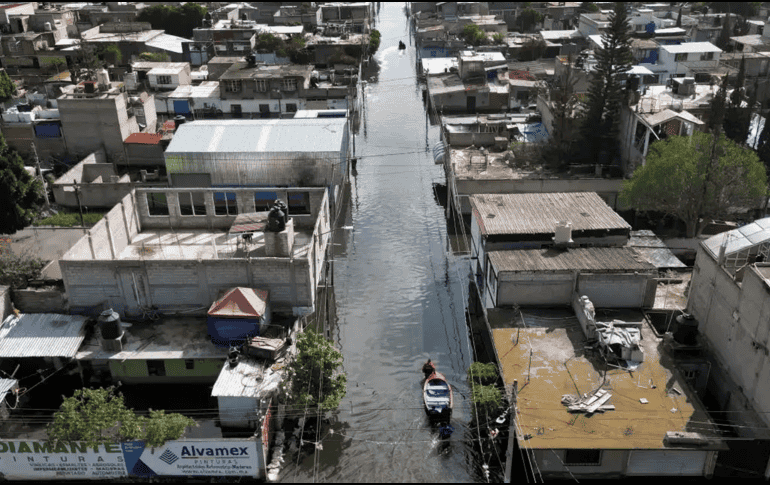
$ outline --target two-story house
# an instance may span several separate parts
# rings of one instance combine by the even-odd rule
[[[234,63],[219,79],[221,104],[221,110],[234,118],[262,118],[291,117],[298,109],[303,109],[307,91],[310,87],[310,80],[313,67],[309,65],[258,65],[247,62]]]

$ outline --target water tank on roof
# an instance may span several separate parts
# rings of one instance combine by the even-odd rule
[[[44,25],[44,30],[47,31],[52,31],[52,24],[49,22],[45,22]]]
[[[673,335],[674,340],[678,343],[684,345],[697,345],[698,321],[690,314],[683,313],[676,318],[677,328]]]
[[[181,115],[178,115],[174,117],[175,129],[177,129],[180,125],[185,123],[187,121],[186,120],[185,116]]]
[[[105,69],[101,69],[96,72],[97,80],[97,82],[100,87],[109,87],[110,85],[109,72]]]
[[[98,322],[101,333],[103,339],[116,339],[120,338],[123,332],[121,326],[121,322],[119,314],[111,309],[107,309],[101,313],[98,318]]]

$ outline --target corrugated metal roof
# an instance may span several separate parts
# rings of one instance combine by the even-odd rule
[[[555,224],[560,221],[571,222],[573,231],[626,229],[630,231],[631,226],[608,206],[595,192],[575,192],[569,193],[501,194],[482,194],[469,197],[474,210],[478,211],[482,234],[488,235],[499,234],[554,234]]]
[[[86,321],[86,317],[74,315],[44,313],[39,314],[21,314],[18,318],[12,315],[5,319],[0,330],[0,358],[27,357],[74,357],[85,338],[84,326]]]
[[[491,251],[487,253],[492,264],[497,272],[568,271],[582,270],[593,271],[647,271],[656,269],[653,265],[644,260],[634,249],[625,247],[591,247],[585,248],[557,249],[553,248],[543,249],[527,249]]]
[[[346,128],[347,118],[324,118],[318,119],[223,120],[211,120],[188,122],[179,127],[166,151],[166,155],[201,153],[241,153],[246,154],[258,152],[267,153],[307,152],[311,153],[326,152],[340,153],[343,138]]]
[[[241,356],[239,363],[236,367],[231,367],[226,361],[212,389],[211,397],[258,397],[262,394],[271,390],[279,385],[283,375],[283,370],[274,371],[269,364],[263,361]]]
[[[702,243],[714,257],[718,258],[721,246],[724,242],[726,245],[725,255],[729,255],[741,251],[762,243],[770,242],[770,216],[753,222],[742,227],[713,236],[709,238]]]
[[[159,144],[162,138],[162,134],[158,133],[133,133],[127,137],[124,143],[133,144],[143,144],[154,145]]]
[[[659,269],[680,268],[684,268],[687,266],[679,260],[671,251],[662,240],[660,240],[651,230],[632,231],[627,246],[634,248],[637,253]]]
[[[4,397],[5,395],[18,385],[18,381],[15,379],[8,379],[2,378],[4,379],[0,379],[0,396]]]

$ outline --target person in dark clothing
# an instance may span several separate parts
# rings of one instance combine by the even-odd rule
[[[435,366],[432,362],[430,358],[423,366],[422,370],[424,374],[426,379],[433,373],[435,372]]]

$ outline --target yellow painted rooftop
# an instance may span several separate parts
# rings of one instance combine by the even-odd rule
[[[584,352],[587,341],[576,319],[572,316],[567,318],[538,319],[536,327],[520,328],[493,328],[493,338],[507,390],[516,379],[519,387],[517,416],[520,435],[532,435],[521,445],[537,449],[601,448],[606,449],[660,449],[669,447],[663,442],[667,431],[697,432],[710,437],[718,436],[705,411],[693,392],[672,374],[673,366],[670,359],[664,357],[662,365],[658,348],[663,344],[645,323],[642,328],[644,363],[635,371],[606,367],[599,353]],[[561,402],[562,395],[592,394],[601,388],[613,395],[607,403],[615,406],[615,410],[589,415],[585,413],[570,413]],[[710,446],[719,446],[719,440],[710,440]],[[672,391],[672,386],[681,391],[681,396]]]

